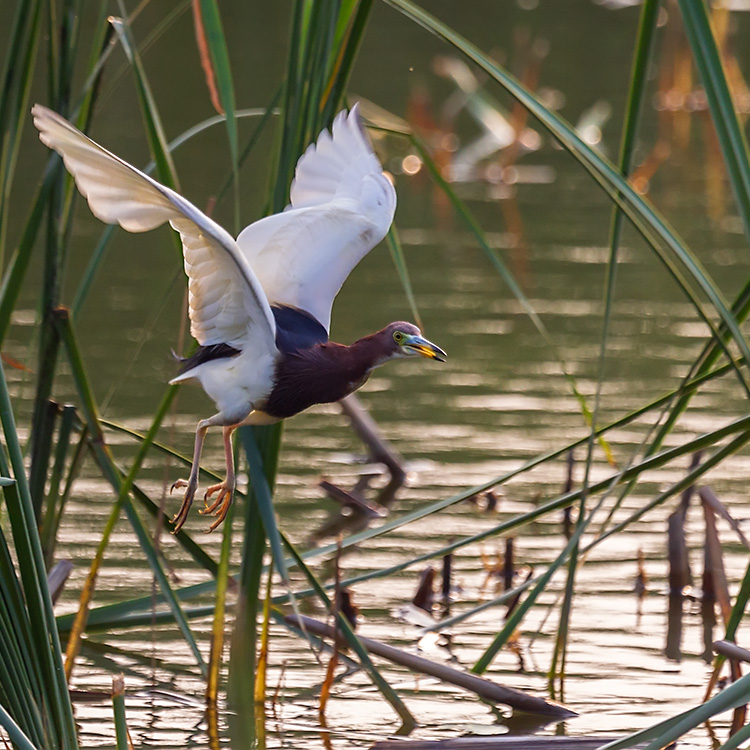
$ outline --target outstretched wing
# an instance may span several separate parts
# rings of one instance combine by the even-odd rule
[[[238,237],[239,246],[261,282],[270,304],[295,307],[313,315],[328,331],[333,300],[352,269],[386,234],[392,222],[396,204],[395,188],[383,171],[362,126],[355,106],[349,114],[342,112],[335,119],[331,134],[325,129],[298,161],[290,193],[291,202],[284,212],[264,218],[244,229]]]
[[[55,112],[37,104],[31,110],[42,142],[59,153],[81,192],[87,199],[92,212],[104,222],[119,225],[131,232],[144,232],[168,222],[181,235],[186,273],[189,279],[189,309],[192,336],[203,346],[225,343],[241,349],[249,341],[266,346],[270,351],[275,350],[275,322],[262,287],[231,235],[176,192],[162,185],[95,143]]]

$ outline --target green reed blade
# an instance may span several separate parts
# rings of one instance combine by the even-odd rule
[[[695,284],[715,309],[745,359],[750,360],[750,348],[720,291],[698,259],[667,222],[617,171],[607,160],[583,142],[571,127],[539,101],[537,97],[469,41],[409,0],[383,0],[412,20],[451,45],[486,72],[535,117],[586,170],[595,181],[626,214],[633,225],[652,249],[694,307],[696,312],[709,327],[730,359],[730,355],[714,323],[706,312],[691,284]],[[750,385],[738,369],[737,375],[746,392],[750,395]]]
[[[723,744],[718,747],[717,750],[735,750],[743,743],[750,739],[750,724],[747,724],[739,730],[733,735]]]
[[[44,514],[40,529],[40,536],[47,566],[52,567],[54,542],[62,516],[64,500],[59,490],[71,441],[72,433],[77,420],[75,407],[67,404],[62,410],[59,429],[57,436],[53,463],[49,483]]]
[[[116,743],[117,750],[128,750],[131,746],[129,742],[125,706],[125,695],[124,680],[122,675],[113,678],[112,700],[113,714],[115,727]]]
[[[41,750],[41,747],[36,746],[23,732],[13,720],[11,716],[7,713],[0,703],[0,724],[7,733],[14,746],[19,750]]]
[[[1,700],[35,744],[44,744],[44,729],[39,707],[43,705],[42,690],[44,683],[36,650],[31,642],[31,626],[26,609],[23,604],[23,596],[5,535],[0,526],[0,696],[4,694],[7,700]],[[18,502],[6,493],[6,502]]]
[[[463,547],[512,531],[553,512],[569,507],[581,498],[582,490],[575,490],[559,496],[527,512],[470,536],[462,538],[440,548],[432,550],[406,561],[343,581],[341,585],[352,585],[363,581],[394,574],[414,565],[439,557]],[[711,446],[729,436],[739,433],[738,444],[733,444],[730,450],[720,455],[720,459],[738,449],[738,445],[745,441],[750,430],[750,418],[743,417],[713,432],[702,435],[688,442],[644,459],[640,463],[635,464],[592,485],[589,489],[589,494],[607,490],[615,484],[625,483],[647,471],[665,465],[673,460]],[[428,506],[429,513],[414,511],[399,519],[372,530],[358,534],[343,540],[342,549],[380,535],[468,498],[491,487],[483,484]],[[491,486],[501,485],[529,468],[530,464],[539,465],[539,459],[535,459],[520,468],[495,479]],[[322,548],[317,548],[304,555],[306,559],[316,555],[330,555],[336,548],[335,544]],[[635,514],[628,522],[636,520],[653,506],[649,505]],[[303,591],[298,594],[303,597],[311,592]],[[275,602],[283,601],[285,597],[276,597]],[[597,543],[605,537],[597,538]],[[560,450],[561,455],[568,451]],[[714,458],[712,465],[719,459]]]
[[[683,489],[686,483],[692,483],[727,456],[735,452],[750,439],[750,417],[743,417],[711,432],[647,458],[624,471],[605,478],[589,487],[589,494],[607,490],[616,482],[626,482],[642,473],[661,467],[677,459],[713,445],[727,437],[740,433],[734,440],[650,503],[636,511],[617,529],[620,530]],[[495,536],[506,534],[551,513],[570,506],[581,497],[581,490],[575,490],[552,499],[532,510],[476,534],[456,540],[445,546],[427,552],[404,562],[344,580],[341,584],[349,586],[365,581],[396,574],[416,564],[427,561]],[[495,479],[490,485],[472,488],[428,507],[429,512],[416,511],[384,526],[358,534],[343,541],[342,548],[380,535],[461,501],[485,489],[503,483],[534,466],[539,465],[541,459],[537,458],[520,468]],[[112,627],[129,613],[147,609],[153,602],[152,597],[144,597],[127,602],[105,606],[92,610],[90,621],[98,628]],[[176,590],[176,594],[183,600],[213,591],[213,581]],[[301,560],[328,554],[336,550],[335,546],[314,549],[300,555]],[[62,632],[68,629],[71,616],[63,616],[57,619]],[[584,553],[603,541],[609,534],[599,537],[584,548]],[[316,588],[296,593],[301,598],[316,592]],[[276,604],[287,600],[287,594],[273,598]],[[563,455],[571,449],[566,446],[555,454]],[[745,582],[750,592],[750,568]],[[577,444],[585,442],[588,438],[582,438]],[[456,622],[466,619],[459,615]]]
[[[239,118],[251,116],[259,116],[260,119],[242,150],[238,159],[238,169],[243,166],[260,138],[272,116],[279,113],[275,110],[282,93],[282,89],[277,90],[267,107],[262,109],[244,110],[240,110],[236,112],[236,117]],[[232,168],[216,192],[216,197],[217,203],[221,200],[224,195],[233,181],[234,172]],[[170,148],[174,148],[178,138],[170,144]]]
[[[734,106],[726,75],[704,3],[700,0],[696,2],[679,1],[687,36],[704,85],[707,101],[744,228],[746,237],[750,240],[750,156],[743,126],[739,121]],[[707,343],[689,374],[701,374],[713,364],[719,355],[719,343],[714,338]],[[654,442],[656,448],[686,408],[690,399],[684,396],[675,405],[668,419],[659,432]],[[737,320],[743,321],[750,312],[750,280],[731,306]],[[726,340],[728,333],[723,325],[719,332],[722,340]]]
[[[55,155],[48,162],[43,181],[34,199],[30,214],[25,224],[16,249],[9,262],[0,287],[0,346],[4,343],[11,321],[11,317],[16,305],[32,255],[38,232],[39,232],[49,196],[61,164],[60,158]]]
[[[193,0],[178,0],[174,7],[166,12],[144,35],[142,42],[136,47],[141,56],[147,52],[168,32],[174,27],[175,23],[181,19],[182,15],[189,11]],[[107,76],[107,86],[102,93],[103,99],[113,95],[121,81],[131,70],[130,62],[124,62],[120,67]],[[106,62],[114,51],[114,46],[108,45],[103,51],[97,62],[97,66],[92,73],[97,73]],[[134,20],[139,12],[137,8],[129,15],[130,21]],[[105,0],[104,1],[109,12],[106,15],[108,20],[111,10],[110,4]],[[124,16],[122,3],[120,3],[120,9]],[[90,78],[86,84],[88,88]],[[141,9],[145,6],[137,6]],[[111,33],[115,33],[113,27]]]
[[[603,497],[596,508],[584,519],[579,517],[575,531],[555,560],[547,568],[544,574],[538,577],[536,583],[524,600],[519,603],[507,617],[502,629],[495,637],[490,645],[470,670],[477,674],[482,674],[490,665],[494,657],[506,643],[520,625],[526,614],[535,603],[540,595],[544,593],[551,578],[570,556],[576,557],[581,536],[603,503]],[[569,589],[572,583],[572,576],[569,568],[568,580],[566,586],[566,596],[569,608],[572,595]],[[566,635],[567,625],[566,614],[563,606],[561,613],[561,632]],[[548,676],[551,682],[556,675],[551,668]],[[552,667],[557,666],[557,660],[553,656]],[[561,665],[560,677],[564,677],[564,671]]]
[[[280,535],[273,506],[272,494],[266,474],[263,460],[253,430],[242,430],[240,436],[248,463],[250,485],[258,505],[266,535],[269,541],[275,566],[283,582],[289,587],[290,581]]]
[[[206,699],[208,719],[211,733],[218,736],[218,717],[219,693],[225,638],[226,599],[230,577],[229,572],[229,567],[233,533],[233,523],[235,508],[231,506],[221,529],[223,534],[216,580],[217,585],[213,608],[213,618],[210,645],[210,650],[206,690]]]
[[[177,597],[169,581],[150,533],[142,521],[130,498],[126,496],[123,505],[134,532],[163,594],[175,618],[177,624],[204,678],[208,676],[208,668],[200,650]]]
[[[743,125],[738,118],[720,53],[712,31],[707,8],[703,0],[678,0],[688,40],[693,52],[693,58],[699,71],[726,167],[745,229],[746,238],[750,241],[750,155]]]
[[[740,434],[675,484],[663,492],[654,500],[637,510],[616,529],[622,529],[682,490],[730,455],[736,452],[750,440],[750,417],[743,417],[717,430],[648,458],[624,471],[606,478],[589,487],[590,494],[609,490],[614,484],[628,481],[639,474],[662,466],[681,457],[716,444],[720,440],[739,432]],[[395,574],[415,564],[435,558],[492,537],[504,534],[571,505],[581,497],[581,491],[577,490],[559,496],[534,509],[479,533],[455,541],[439,549],[433,550],[405,562],[345,580],[342,585],[353,585],[364,581]],[[124,612],[148,608],[153,601],[150,596],[129,602],[102,607],[91,612],[91,622],[101,629],[123,624]],[[175,593],[183,599],[203,594],[212,589],[212,582],[184,588]],[[315,549],[304,554],[292,553],[295,560],[326,554],[326,550]],[[584,548],[582,552],[587,552],[606,538],[610,533],[597,538]],[[481,605],[467,615],[459,615],[451,621],[459,622],[472,614],[484,610],[485,606]],[[70,616],[58,618],[59,626],[63,632],[67,629]],[[297,592],[296,596],[303,597],[317,592],[319,588],[315,587],[308,591]],[[460,501],[475,493],[477,489],[453,497]],[[286,600],[286,596],[274,597],[274,602],[279,603]],[[377,536],[382,530],[377,529],[367,536]],[[511,472],[505,478],[511,478],[517,472]],[[435,629],[441,629],[445,623],[439,623]],[[343,543],[343,547],[350,543],[351,538]],[[498,598],[497,604],[506,599]]]
[[[47,583],[46,572],[24,463],[3,368],[0,363],[0,419],[16,485],[6,490],[6,498],[15,499],[18,503],[9,503],[8,509],[24,595],[36,652],[41,664],[46,707],[50,714],[50,741],[65,749],[77,747],[76,728],[63,671],[60,644]]]
[[[750,675],[746,675],[727,687],[712,699],[644,730],[639,731],[619,740],[605,744],[598,750],[620,750],[638,745],[647,750],[657,750],[670,744],[687,732],[719,714],[745,704],[750,686]],[[650,744],[644,746],[645,741]]]
[[[4,263],[9,211],[9,200],[16,168],[23,126],[29,112],[28,101],[34,73],[40,34],[40,25],[42,3],[38,0],[31,0],[17,4],[10,37],[10,42],[3,69],[2,88],[0,92],[0,133],[4,134],[0,142],[0,264]]]
[[[610,742],[597,749],[600,750],[623,750],[637,745],[643,748],[643,743],[647,742],[667,731],[672,728],[684,719],[694,716],[699,707],[694,707],[649,727],[643,730],[638,731],[618,740]]]
[[[255,492],[249,491],[244,502],[244,530],[235,620],[231,643],[226,694],[229,707],[236,713],[237,721],[233,727],[233,734],[239,737],[239,741],[246,745],[254,737],[255,727],[254,678],[256,668],[258,603],[263,560],[267,542]],[[270,456],[264,462],[270,484],[275,476],[276,464],[273,456],[278,447],[278,435],[271,427],[260,431],[261,452]]]
[[[347,19],[347,24],[337,30],[337,40],[333,49],[340,49],[338,60],[329,80],[329,92],[325,100],[325,106],[321,113],[323,121],[328,121],[333,118],[338,102],[342,100],[349,81],[356,57],[359,51],[372,7],[372,0],[350,0],[348,8],[343,8],[340,19]]]

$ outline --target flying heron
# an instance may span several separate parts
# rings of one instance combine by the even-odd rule
[[[245,228],[235,241],[229,233],[175,191],[165,187],[91,140],[58,114],[38,104],[31,109],[42,142],[59,153],[94,215],[106,223],[118,224],[130,232],[148,231],[168,222],[180,234],[188,280],[190,330],[198,345],[194,354],[182,360],[179,372],[169,383],[197,381],[220,410],[197,425],[192,466],[188,480],[179,479],[171,487],[185,490],[181,506],[173,521],[175,533],[184,524],[198,487],[199,464],[205,435],[209,427],[222,426],[227,478],[205,490],[203,513],[217,516],[209,530],[213,530],[225,519],[236,487],[231,434],[242,424],[268,424],[294,415],[313,405],[338,401],[365,384],[373,369],[390,360],[417,355],[444,362],[445,352],[423,337],[417,326],[400,320],[347,346],[328,341],[333,300],[354,266],[387,234],[395,212],[396,193],[373,151],[355,108],[337,114],[330,134],[326,129],[298,160],[289,203],[283,212],[263,218]]]

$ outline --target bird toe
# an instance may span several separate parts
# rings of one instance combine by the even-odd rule
[[[215,530],[225,519],[232,502],[234,487],[226,482],[209,487],[204,494],[204,501],[205,507],[198,511],[203,515],[215,515],[216,519],[211,525],[207,531],[209,533]],[[209,498],[215,494],[217,495],[214,501],[209,505]]]
[[[172,494],[175,489],[181,489],[185,488],[189,486],[188,480],[182,479],[178,479],[170,486],[170,494]]]
[[[182,479],[177,479],[170,488],[170,495],[176,488],[181,489],[185,488],[185,492],[182,503],[178,511],[172,519],[173,528],[171,532],[173,534],[178,533],[187,519],[190,508],[192,504],[197,487],[197,482],[192,482]]]

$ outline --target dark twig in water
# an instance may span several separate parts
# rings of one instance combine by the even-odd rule
[[[563,495],[572,491],[574,484],[573,474],[575,465],[575,456],[572,450],[567,455],[567,474],[563,489]],[[567,506],[563,511],[563,531],[565,538],[569,540],[573,532],[572,530],[573,524],[571,515],[572,511],[572,506]]]
[[[53,604],[56,603],[63,590],[68,578],[74,567],[72,563],[68,560],[61,560],[54,565],[47,577],[50,594]]]
[[[384,508],[368,501],[355,489],[348,491],[341,488],[326,480],[321,480],[318,486],[331,498],[339,502],[345,507],[353,508],[365,515],[372,518],[381,518],[387,516],[387,509]]]
[[[714,642],[713,649],[717,654],[720,654],[728,658],[743,662],[750,663],[750,650],[743,648],[732,642],[724,640],[719,640]]]
[[[430,614],[433,612],[434,600],[435,569],[428,565],[421,573],[418,587],[411,603],[416,607],[421,609]]]
[[[613,737],[581,737],[521,735],[517,736],[498,735],[491,737],[480,737],[476,736],[429,740],[388,739],[379,741],[372,745],[371,750],[594,750],[618,739]]]
[[[731,618],[732,606],[726,575],[723,556],[723,551],[716,527],[714,506],[721,503],[713,496],[714,503],[707,502],[704,498],[705,493],[702,489],[699,493],[704,514],[705,526],[705,537],[702,611],[704,618],[704,657],[709,664],[711,659],[713,632],[715,624],[715,603],[719,605],[725,627]],[[745,724],[747,711],[745,705],[734,708],[730,734],[734,734]],[[739,663],[734,659],[730,659],[731,680],[736,681],[742,675]]]
[[[699,495],[703,503],[709,506],[717,516],[724,518],[735,533],[743,546],[750,549],[750,543],[744,534],[738,521],[732,517],[726,507],[716,496],[713,492],[710,487],[702,487],[699,491]]]
[[[355,531],[367,526],[370,520],[386,515],[387,509],[406,480],[406,472],[403,466],[403,459],[393,450],[355,394],[351,394],[339,402],[343,413],[348,417],[355,432],[368,449],[370,462],[384,464],[390,475],[390,479],[384,488],[380,490],[374,501],[367,500],[364,495],[372,479],[376,474],[362,474],[355,485],[351,490],[346,490],[325,480],[320,483],[321,488],[333,499],[343,504],[355,512],[350,516],[338,515],[328,521],[311,536],[313,540],[325,538],[339,533],[343,530]]]
[[[401,485],[406,481],[406,473],[403,467],[403,459],[391,447],[380,431],[376,423],[363,406],[356,395],[352,394],[339,402],[342,412],[350,419],[352,427],[360,439],[367,446],[373,460],[384,464],[388,469],[393,479],[398,480]]]
[[[499,685],[484,678],[462,672],[442,664],[438,664],[372,639],[360,636],[360,642],[369,652],[419,673],[426,674],[474,693],[482,699],[495,704],[500,703],[521,711],[557,719],[570,718],[578,714],[560,704],[535,696],[529,695],[519,690]],[[306,629],[315,634],[332,638],[336,635],[334,629],[323,623],[308,617],[287,616],[285,621],[298,628],[303,622]]]
[[[442,572],[441,597],[446,607],[449,605],[451,599],[452,581],[452,565],[453,555],[450,553],[443,556],[442,561]]]

